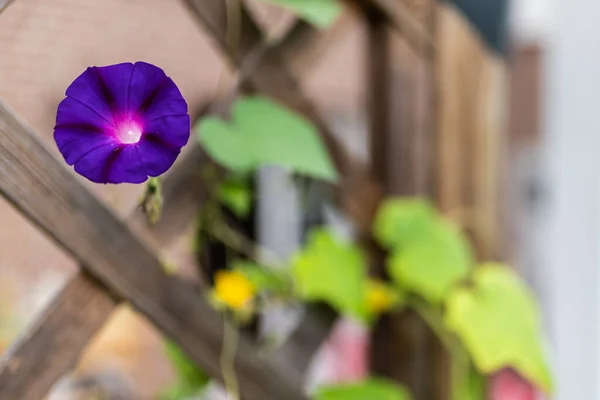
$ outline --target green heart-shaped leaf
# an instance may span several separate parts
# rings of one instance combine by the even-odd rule
[[[500,265],[488,264],[475,269],[472,286],[456,289],[452,292],[447,301],[446,323],[449,329],[460,337],[478,369],[487,375],[506,367],[511,367],[549,393],[552,387],[552,380],[543,350],[539,313],[532,295],[526,286],[512,270]]]
[[[333,182],[337,180],[337,173],[321,140],[315,127],[308,121],[285,108],[263,97],[248,97],[238,100],[233,106],[231,122],[211,117],[203,119],[198,128],[199,140],[209,155],[217,162],[228,168],[241,173],[250,172],[263,165],[274,165],[286,168],[298,174]]]
[[[363,319],[365,314],[366,272],[366,263],[360,249],[335,237],[332,233],[324,229],[319,229],[311,232],[307,245],[293,257],[291,271],[296,291],[302,299],[310,301],[324,301],[328,303],[342,314],[351,315]]]
[[[404,246],[395,251],[388,260],[388,269],[395,283],[403,289],[420,295],[431,303],[441,303],[455,284],[467,277],[472,266],[472,256],[468,242],[458,228],[452,222],[439,218],[422,226],[418,233]]]
[[[427,200],[416,198],[394,198],[386,201],[380,206],[374,221],[373,230],[374,237],[378,240],[380,244],[389,249],[396,248],[405,245],[412,240],[431,224],[437,216],[435,210]]]

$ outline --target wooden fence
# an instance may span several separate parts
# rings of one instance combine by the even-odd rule
[[[423,194],[437,199],[445,208],[478,206],[496,216],[497,181],[498,159],[485,158],[497,153],[500,131],[493,128],[496,114],[481,118],[480,124],[463,133],[457,126],[469,126],[466,113],[461,124],[448,117],[452,103],[466,101],[459,93],[478,93],[476,109],[487,110],[499,96],[490,90],[488,69],[480,66],[494,64],[487,55],[473,51],[469,69],[478,66],[480,73],[467,83],[468,92],[458,87],[450,100],[437,93],[439,87],[469,72],[465,63],[449,68],[454,56],[437,48],[441,37],[456,37],[452,21],[460,20],[453,11],[432,1],[424,1],[425,12],[420,19],[400,0],[347,1],[350,6],[364,15],[368,28],[368,77],[372,163],[363,165],[349,156],[311,100],[303,93],[297,76],[310,62],[326,52],[332,42],[331,32],[321,32],[302,22],[297,22],[279,43],[265,44],[262,33],[244,7],[241,14],[240,40],[235,50],[228,46],[226,23],[227,13],[225,0],[182,0],[203,30],[209,34],[232,68],[239,71],[240,90],[262,92],[310,119],[317,126],[343,178],[338,193],[339,205],[359,228],[361,240],[369,247],[369,226],[377,204],[383,194]],[[0,193],[79,263],[79,269],[35,323],[31,324],[4,356],[0,365],[0,400],[42,399],[54,383],[73,368],[90,339],[102,327],[120,302],[127,302],[173,340],[212,378],[222,380],[219,362],[223,326],[221,316],[207,304],[201,288],[164,273],[157,255],[161,247],[184,231],[204,199],[197,172],[205,156],[197,143],[166,177],[163,184],[165,214],[156,226],[148,227],[141,212],[134,210],[127,221],[122,221],[90,193],[40,142],[38,135],[0,101]],[[241,336],[235,365],[243,398],[248,400],[283,399],[304,399],[304,376],[312,355],[327,336],[334,316],[310,311],[285,345],[269,356],[259,356],[255,339],[246,333]],[[386,318],[374,332],[373,369],[398,379],[410,385],[416,399],[443,398],[443,378],[443,355],[421,321],[411,314]],[[456,160],[451,150],[465,143],[477,143],[483,154],[474,161],[469,157]],[[449,45],[478,49],[483,48],[476,39],[462,39]],[[470,192],[454,198],[448,179],[459,186],[468,184]],[[127,224],[135,224],[150,240],[141,240]],[[469,161],[476,172],[453,165]],[[378,266],[378,251],[371,251],[373,266]],[[475,129],[484,129],[484,134],[474,134]],[[443,140],[449,148],[438,146]],[[475,231],[476,238],[486,236]]]

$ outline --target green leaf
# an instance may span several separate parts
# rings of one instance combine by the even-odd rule
[[[285,273],[286,271],[279,271],[272,268],[264,267],[249,261],[240,261],[242,260],[233,262],[233,270],[241,272],[259,291],[269,291],[279,293],[288,291],[289,287],[289,282]]]
[[[434,222],[424,225],[423,229],[405,246],[395,251],[388,260],[388,269],[395,283],[405,290],[418,294],[431,303],[441,303],[454,285],[467,277],[472,267],[472,254],[467,240],[456,226],[449,221],[439,218]]]
[[[458,388],[457,400],[485,400],[485,378],[470,364],[469,367],[465,374],[461,377]]]
[[[167,357],[173,366],[178,377],[178,383],[169,389],[171,391],[179,391],[185,393],[196,393],[204,388],[210,379],[207,374],[197,367],[197,365],[187,357],[175,343],[167,340],[164,344]]]
[[[261,0],[264,2],[276,5],[286,9],[303,19],[319,28],[326,28],[333,24],[342,12],[343,8],[341,4],[336,0]]]
[[[378,378],[371,378],[362,382],[356,383],[351,383],[324,387],[319,389],[314,400],[410,400],[411,396],[405,388],[390,381]]]
[[[340,313],[357,317],[363,319],[365,313],[366,263],[360,249],[350,243],[343,242],[326,229],[318,229],[311,232],[307,245],[293,257],[291,271],[296,291],[300,298],[310,301],[323,301],[327,302]]]
[[[241,218],[247,217],[250,212],[252,204],[252,193],[251,189],[247,183],[239,179],[233,178],[229,178],[220,184],[217,191],[217,196],[220,202],[233,212],[237,216]]]
[[[246,97],[237,101],[233,107],[231,123],[215,118],[204,118],[198,128],[199,141],[214,160],[232,170],[239,172],[251,172],[262,165],[276,165],[290,170],[298,174],[328,181],[337,181],[337,173],[319,136],[316,129],[311,123],[282,106],[262,97]]]
[[[506,367],[511,367],[549,393],[552,387],[551,375],[543,352],[539,312],[533,296],[525,285],[511,269],[495,264],[487,264],[476,269],[472,286],[454,290],[447,300],[447,308],[446,323],[449,329],[460,337],[478,369],[483,373],[489,374]]]
[[[406,245],[435,220],[436,216],[435,210],[427,200],[416,198],[397,198],[385,201],[380,207],[375,218],[373,228],[374,237],[378,240],[381,245],[387,248],[396,248]]]

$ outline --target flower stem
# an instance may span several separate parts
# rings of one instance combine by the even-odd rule
[[[159,177],[151,177],[148,181],[145,192],[139,202],[140,206],[147,217],[148,221],[151,225],[156,225],[162,214],[163,200],[161,186],[161,182]]]
[[[246,256],[254,261],[265,260],[267,264],[279,264],[281,261],[277,255],[269,249],[254,242],[241,233],[234,229],[224,222],[219,212],[207,222],[204,228],[208,233],[231,249]]]
[[[455,400],[462,400],[464,383],[468,373],[470,364],[468,356],[461,343],[446,330],[444,326],[442,316],[440,311],[418,299],[410,299],[409,306],[416,311],[419,315],[428,325],[443,345],[450,356],[450,372],[451,398]]]
[[[238,384],[235,369],[235,359],[237,350],[238,336],[238,331],[235,325],[225,315],[223,325],[224,332],[220,360],[220,365],[224,384],[227,392],[228,400],[239,400],[240,398]]]

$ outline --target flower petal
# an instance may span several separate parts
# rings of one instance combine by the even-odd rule
[[[105,144],[114,142],[113,138],[98,131],[91,127],[72,125],[66,125],[55,128],[54,137],[58,147],[68,165],[72,165],[91,150]]]
[[[99,75],[95,69],[96,67],[87,68],[67,89],[66,95],[74,99],[93,110],[109,122],[114,125],[112,110],[106,100],[105,89],[99,77]]]
[[[107,163],[112,155],[120,149],[119,144],[112,141],[110,142],[95,148],[90,151],[74,163],[74,168],[76,172],[93,182],[98,183],[107,183]]]
[[[106,102],[113,113],[113,116],[127,112],[129,92],[130,85],[133,75],[133,63],[122,63],[103,67],[92,67],[91,69],[97,76],[98,81],[103,90],[104,97]]]
[[[179,154],[179,150],[168,146],[164,146],[161,142],[146,138],[139,143],[135,144],[122,146],[120,152],[113,157],[108,157],[103,166],[106,174],[104,179],[105,183],[141,183],[147,180],[149,176],[158,176],[162,174],[170,168]]]
[[[147,99],[145,103],[142,104],[138,110],[138,115],[143,115],[143,118],[148,121],[167,116],[176,116],[187,115],[188,109],[187,104],[178,88],[171,78],[166,77],[160,87],[151,98]]]
[[[112,120],[108,120],[101,115],[100,113],[81,102],[71,97],[67,97],[61,101],[58,107],[56,123],[56,127],[67,126],[83,126],[103,132],[110,132],[112,128]]]
[[[139,144],[132,145],[126,145],[118,155],[118,156],[111,160],[105,166],[107,179],[107,183],[142,183],[148,179],[148,170],[141,160],[139,148]]]
[[[138,147],[138,151],[140,162],[140,167],[145,169],[148,175],[154,177],[161,175],[171,167],[180,153],[180,148],[169,146],[152,135],[148,135],[143,138]]]
[[[186,145],[190,136],[190,117],[186,113],[185,115],[173,116],[164,116],[144,123],[144,130],[145,134],[151,134],[158,137],[162,141],[174,147],[182,147]]]
[[[136,61],[130,86],[129,109],[131,115],[143,116],[145,120],[149,121],[161,117],[187,114],[188,110],[187,104],[178,88],[171,78],[167,77],[163,70],[150,64]]]

